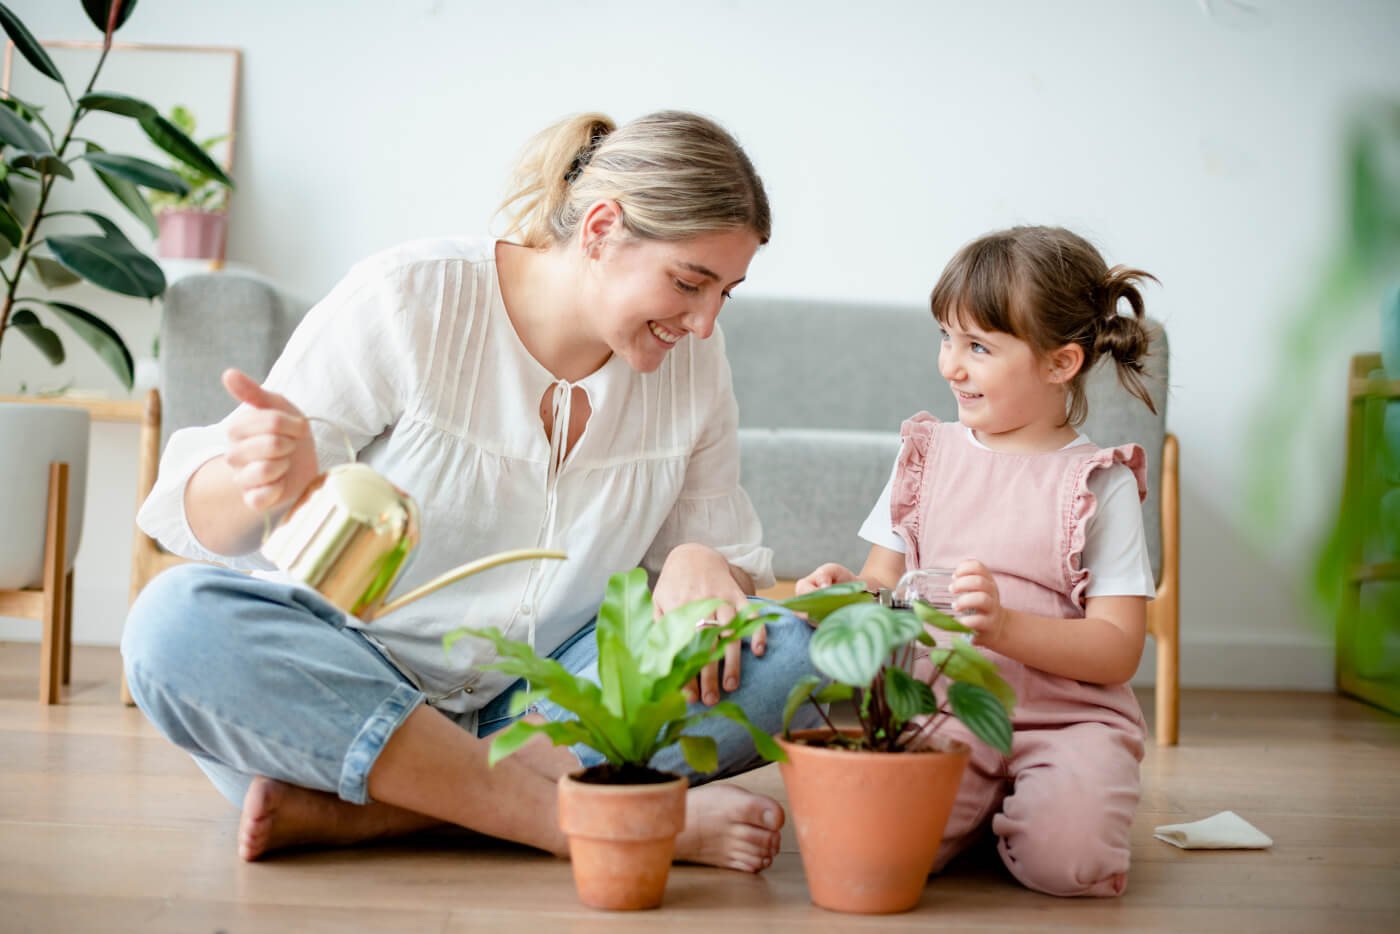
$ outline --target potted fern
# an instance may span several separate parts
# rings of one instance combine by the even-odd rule
[[[167,167],[189,186],[186,193],[152,190],[145,196],[157,219],[159,231],[158,253],[165,258],[210,259],[220,264],[225,257],[229,188],[224,178],[212,174],[202,168],[173,160]],[[187,108],[176,105],[168,114],[169,121],[192,139],[196,138],[197,120]],[[216,145],[230,139],[230,134],[221,134],[197,141],[197,145],[208,155]]]
[[[652,908],[661,904],[676,836],[684,828],[686,778],[648,768],[657,752],[678,743],[688,764],[699,773],[718,768],[718,750],[712,737],[686,734],[686,730],[707,717],[724,716],[749,729],[759,753],[770,760],[783,760],[783,752],[771,737],[754,726],[739,706],[729,701],[691,714],[683,689],[708,665],[722,658],[727,645],[747,636],[775,614],[760,604],[749,604],[724,626],[698,626],[723,604],[718,600],[696,601],[655,618],[643,568],[611,576],[596,620],[599,684],[574,676],[553,659],[541,658],[527,644],[507,639],[495,628],[458,629],[443,638],[445,650],[465,635],[492,641],[501,660],[481,667],[529,680],[530,688],[511,697],[511,712],[517,715],[544,698],[574,713],[577,720],[539,724],[519,720],[493,738],[488,759],[492,765],[522,748],[535,735],[545,735],[556,745],[586,744],[606,757],[605,764],[567,776],[559,784],[560,825],[570,839],[570,853],[578,897],[590,907],[618,910]]]
[[[968,642],[956,636],[941,647],[930,630],[970,633],[962,624],[920,599],[901,606],[868,593],[863,582],[853,580],[786,600],[784,605],[818,623],[808,648],[814,667],[826,677],[807,676],[795,684],[787,700],[781,746],[787,757],[781,768],[811,896],[818,906],[841,912],[882,913],[910,910],[918,902],[935,857],[970,751],[968,746],[937,732],[951,717],[960,720],[978,740],[1009,754],[1012,730],[1009,716],[1017,698],[991,662]],[[790,732],[791,717],[805,703],[813,703],[826,719],[825,704],[851,701],[859,726],[839,730],[829,718],[825,728]],[[936,692],[941,675],[947,680],[941,698]]]

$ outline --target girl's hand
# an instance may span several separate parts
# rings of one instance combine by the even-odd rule
[[[241,490],[243,503],[253,512],[268,512],[294,500],[317,475],[318,467],[315,446],[307,420],[296,406],[282,396],[268,392],[247,375],[236,369],[228,369],[222,375],[223,385],[235,399],[252,407],[237,414],[229,423],[227,433],[229,445],[225,460],[233,472],[235,485]]]
[[[990,571],[979,560],[971,559],[958,564],[954,569],[954,577],[949,589],[954,595],[953,605],[958,621],[974,631],[976,643],[984,644],[993,642],[1000,634],[1005,623],[1007,612],[1000,602],[998,587]]]
[[[855,574],[845,567],[835,563],[828,563],[822,565],[795,583],[794,589],[795,595],[801,595],[839,583],[858,580]]]
[[[693,543],[679,546],[670,552],[661,570],[653,595],[653,604],[657,616],[695,600],[717,598],[727,602],[715,614],[716,624],[727,624],[748,600],[732,574],[727,560],[717,551],[707,546]],[[703,670],[697,680],[685,689],[689,701],[700,699],[709,707],[720,701],[721,663],[713,663]],[[734,640],[725,649],[722,676],[724,691],[731,692],[739,688],[742,651],[742,640]],[[755,656],[762,656],[766,648],[766,628],[760,627],[750,636],[750,648]]]

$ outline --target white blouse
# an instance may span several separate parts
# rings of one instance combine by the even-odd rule
[[[555,378],[523,346],[502,302],[492,240],[451,239],[412,242],[363,260],[305,316],[264,384],[322,422],[311,422],[321,470],[348,459],[342,427],[359,457],[416,499],[421,509],[421,542],[394,591],[401,593],[476,557],[516,548],[553,548],[568,552],[569,559],[509,563],[446,587],[368,625],[350,618],[437,707],[459,715],[478,710],[512,682],[508,676],[476,668],[496,657],[487,641],[464,637],[446,655],[440,639],[457,626],[497,627],[509,638],[533,642],[542,654],[554,649],[596,615],[609,574],[642,565],[655,577],[670,549],[687,541],[711,545],[762,588],[773,584],[771,549],[761,546],[761,522],[738,480],[737,408],[720,330],[707,342],[688,336],[676,344],[653,374],[638,373],[616,353],[596,372],[572,384]],[[195,539],[184,512],[184,488],[197,468],[226,449],[225,422],[174,432],[162,457],[157,483],[138,514],[138,525],[172,552],[282,578],[259,554],[233,559],[212,554]],[[573,385],[586,392],[591,414],[581,435],[563,459],[543,430],[539,406],[549,391],[557,436],[564,436]]]

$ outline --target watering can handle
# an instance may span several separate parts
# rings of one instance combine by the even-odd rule
[[[373,619],[398,609],[449,584],[464,578],[499,565],[516,561],[545,558],[562,560],[568,558],[564,552],[551,550],[529,549],[521,549],[497,553],[468,563],[445,573],[436,578],[380,607],[375,613]]]

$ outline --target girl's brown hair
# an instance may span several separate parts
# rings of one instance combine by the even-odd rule
[[[1083,381],[1102,355],[1113,357],[1122,386],[1157,413],[1146,385],[1141,360],[1148,352],[1149,337],[1145,325],[1144,302],[1137,286],[1143,279],[1157,280],[1148,273],[1119,265],[1109,269],[1097,249],[1081,236],[1060,227],[1025,226],[988,234],[964,246],[946,267],[931,295],[932,312],[941,325],[951,318],[989,332],[1008,333],[1028,343],[1037,357],[1042,358],[1070,342],[1083,349],[1084,363],[1066,386],[1069,397],[1066,424],[1081,425],[1088,411]],[[1126,299],[1133,315],[1119,314],[1119,301]]]
[[[645,116],[619,127],[605,115],[594,113],[571,116],[541,132],[525,148],[500,211],[511,220],[506,237],[517,236],[525,247],[542,248],[570,239],[588,208],[601,199],[613,199],[621,206],[624,226],[630,234],[648,239],[677,240],[732,229],[749,229],[765,244],[771,235],[771,215],[764,187],[747,155],[730,134],[709,118],[681,111],[664,111]]]

